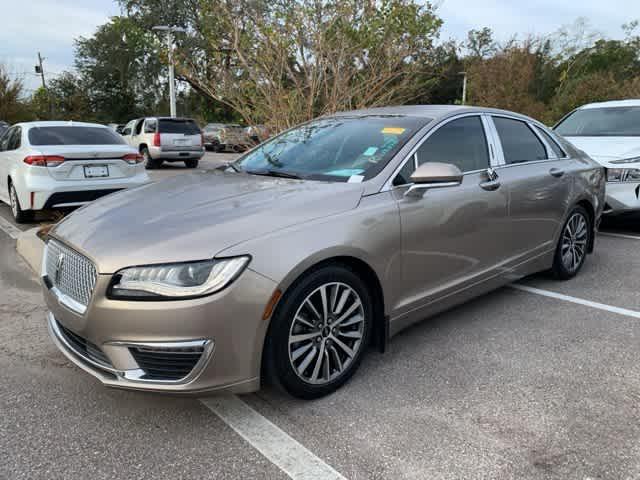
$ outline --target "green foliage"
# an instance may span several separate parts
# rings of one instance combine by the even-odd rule
[[[4,65],[0,64],[0,120],[13,123],[30,119],[31,113],[28,106],[23,100],[23,84],[21,80],[11,78]]]

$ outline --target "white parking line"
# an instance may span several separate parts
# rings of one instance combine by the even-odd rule
[[[640,236],[635,236],[626,234],[622,234],[610,232],[598,232],[599,237],[600,236],[604,236],[620,238],[638,240],[640,240]]]
[[[2,217],[0,217],[0,230],[4,231],[8,235],[15,240],[16,240],[21,232],[22,231],[13,225],[8,221]]]
[[[234,395],[199,399],[202,403],[219,417],[252,446],[293,480],[347,480],[343,476],[282,430]]]
[[[509,286],[514,289],[548,297],[586,306],[597,309],[609,312],[640,319],[640,312],[623,308],[608,305],[554,292],[518,284],[510,284]]]

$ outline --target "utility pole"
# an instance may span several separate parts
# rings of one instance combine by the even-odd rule
[[[464,106],[465,104],[466,106],[467,83],[467,73],[465,72],[460,72],[459,74],[463,76],[462,98],[461,104]]]
[[[45,75],[44,77],[43,60],[44,60],[39,51],[38,53],[38,64],[35,69],[37,74],[38,72],[41,76],[42,86],[42,88],[46,90]]]
[[[174,27],[161,25],[159,26],[154,26],[151,30],[158,31],[162,31],[166,32],[166,38],[168,51],[169,71],[169,82],[170,104],[170,117],[176,117],[176,104],[175,81],[175,77],[173,55],[173,32],[185,32],[186,29],[179,27]]]

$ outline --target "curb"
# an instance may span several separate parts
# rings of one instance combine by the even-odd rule
[[[41,268],[42,257],[44,246],[44,242],[38,237],[37,233],[42,227],[37,227],[20,233],[17,239],[16,248],[18,253],[32,269],[35,273],[39,273]]]

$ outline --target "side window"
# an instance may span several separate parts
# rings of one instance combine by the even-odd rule
[[[157,124],[157,120],[153,119],[147,119],[145,123],[144,129],[144,133],[154,133],[156,132]]]
[[[554,154],[555,158],[561,158],[566,157],[566,154],[558,144],[556,140],[548,133],[544,130],[534,125],[534,127],[539,134],[543,136],[543,137],[549,145]]]
[[[490,166],[488,147],[482,122],[480,116],[470,116],[451,121],[440,127],[418,148],[417,157],[419,165],[428,162],[442,162],[456,165],[463,172],[467,172],[485,169]]]
[[[135,130],[134,134],[137,135],[138,135],[141,133],[143,121],[145,120],[141,119],[140,119],[135,126]]]
[[[411,174],[415,171],[415,156],[412,155],[410,159],[406,160],[405,164],[400,171],[396,176],[393,181],[393,185],[396,186],[405,185],[411,183],[410,178]]]
[[[8,148],[8,144],[13,132],[13,129],[7,129],[0,137],[0,151],[6,151]]]
[[[8,140],[8,144],[6,150],[16,150],[20,148],[21,144],[21,127],[14,127],[10,136]]]
[[[506,164],[511,164],[539,160],[543,160],[548,158],[544,145],[525,122],[520,121],[503,117],[492,117],[501,141]]]

